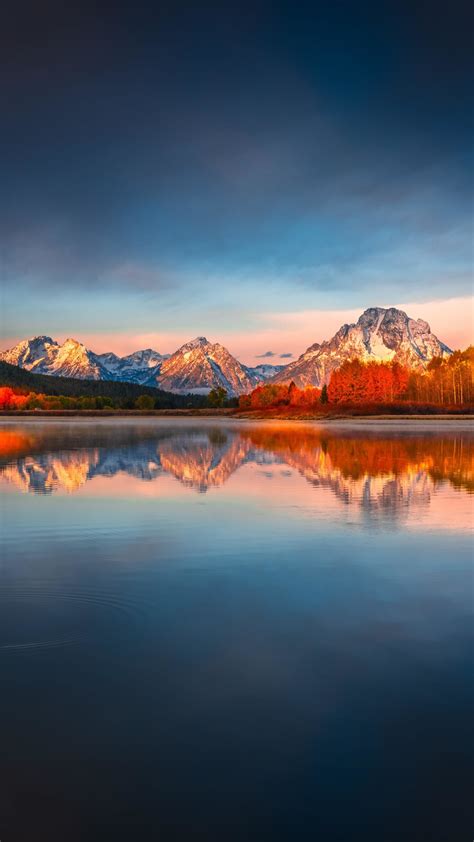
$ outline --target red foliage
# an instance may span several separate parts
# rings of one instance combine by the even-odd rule
[[[292,381],[290,384],[275,384],[269,383],[259,386],[252,391],[250,395],[244,395],[239,398],[239,409],[267,409],[286,406],[299,407],[308,407],[312,406],[319,401],[321,393],[319,389],[312,387],[308,387],[302,390],[297,387]]]
[[[380,363],[374,362],[364,363],[356,359],[344,363],[341,367],[333,372],[327,390],[328,404],[373,405],[393,403],[406,393],[409,376],[409,371],[398,363]],[[330,406],[321,407],[321,390],[311,386],[301,389],[292,382],[288,384],[267,383],[259,386],[248,395],[240,396],[239,409],[268,409],[282,407],[312,408],[318,405],[319,411],[330,411]]]
[[[28,395],[16,394],[11,387],[0,387],[0,410],[9,410],[22,409],[25,405],[28,399]]]
[[[409,371],[398,363],[380,363],[374,362],[364,363],[356,359],[345,363],[332,373],[328,389],[329,403],[390,403],[399,398],[406,391],[409,375]]]

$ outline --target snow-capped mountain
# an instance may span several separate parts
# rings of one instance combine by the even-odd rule
[[[98,359],[111,375],[111,379],[126,382],[132,382],[143,385],[153,376],[157,375],[163,361],[168,359],[169,355],[163,355],[150,348],[145,350],[137,351],[125,357],[120,357],[111,352],[98,355]]]
[[[252,375],[262,382],[269,380],[276,375],[287,366],[284,365],[261,364],[254,367],[248,368],[247,369]]]
[[[361,315],[356,324],[344,324],[331,340],[310,346],[298,359],[288,365],[274,377],[272,382],[293,382],[301,388],[310,385],[319,387],[328,382],[332,371],[338,368],[344,361],[356,358],[365,361],[389,361],[393,360],[412,368],[422,368],[435,356],[447,356],[452,351],[432,333],[427,322],[420,319],[414,320],[404,312],[395,308],[369,308]]]
[[[73,339],[68,339],[61,345],[45,335],[19,342],[15,347],[0,354],[0,360],[16,365],[36,373],[82,379],[99,380],[111,379],[107,370],[97,355],[90,351],[81,343]]]
[[[63,344],[59,346],[54,354],[48,362],[44,364],[44,373],[49,374],[54,374],[65,377],[72,377],[80,379],[89,379],[96,380],[109,379],[107,375],[107,371],[102,365],[96,355],[90,351],[81,343],[73,339],[67,339]]]
[[[199,337],[185,344],[166,360],[162,364],[158,374],[148,381],[148,385],[155,385],[164,390],[181,393],[208,393],[210,389],[221,387],[225,388],[229,396],[233,396],[245,393],[252,390],[259,381],[252,371],[241,364],[228,350],[218,343],[211,343],[204,337]]]
[[[51,337],[45,336],[40,336],[25,340],[20,341],[17,345],[12,348],[0,353],[0,359],[10,364],[15,365],[30,370],[35,370],[40,371],[37,367],[41,361],[49,359],[56,351],[59,346]]]
[[[230,397],[250,391],[265,378],[265,373],[258,368],[277,368],[268,366],[258,367],[256,371],[241,364],[219,343],[212,344],[202,336],[185,344],[172,355],[163,355],[152,349],[141,350],[124,357],[111,353],[96,354],[75,340],[69,339],[61,345],[49,337],[41,336],[19,342],[15,347],[0,354],[0,359],[38,373],[83,379],[121,381],[153,386],[177,393],[207,393],[213,388],[224,387]],[[271,374],[267,370],[266,379]]]
[[[96,354],[74,339],[68,339],[61,345],[48,336],[40,336],[19,342],[14,348],[0,353],[0,360],[19,366],[35,373],[94,380],[111,380],[144,384],[152,375],[157,374],[162,363],[168,357],[150,349],[142,350],[121,358],[113,353]]]

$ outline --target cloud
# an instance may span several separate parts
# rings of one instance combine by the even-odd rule
[[[272,351],[267,351],[263,353],[256,355],[256,358],[270,358],[276,356],[276,353]]]
[[[282,353],[279,355],[281,359],[288,358],[292,358],[293,356],[293,354],[289,352],[287,353]]]
[[[21,225],[14,219],[1,226],[5,241],[2,251],[2,270],[5,281],[17,287],[20,283],[35,294],[35,291],[56,293],[58,289],[77,290],[81,292],[94,292],[98,289],[114,291],[121,293],[153,293],[173,290],[182,284],[182,277],[161,262],[149,257],[137,258],[126,244],[107,242],[107,238],[82,230],[77,231],[67,224],[48,218],[31,223],[25,222]]]

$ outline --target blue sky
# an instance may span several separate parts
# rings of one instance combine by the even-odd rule
[[[149,337],[158,347],[200,334],[235,344],[248,361],[262,352],[300,353],[303,348],[284,345],[292,337],[274,334],[279,347],[265,348],[267,320],[319,313],[312,342],[324,338],[325,312],[362,311],[366,306],[415,302],[415,316],[425,316],[423,305],[455,298],[465,302],[472,292],[472,104],[471,13],[468,3],[410,3],[272,4],[258,1],[251,4],[122,4],[115,10],[95,4],[21,4],[8,12],[0,44],[6,67],[1,99],[4,122],[0,204],[3,345],[22,336],[42,333],[94,338],[101,348],[129,349],[135,338]]]

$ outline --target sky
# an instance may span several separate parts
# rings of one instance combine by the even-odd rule
[[[0,177],[1,346],[5,348],[26,337],[44,333],[60,340],[72,335],[96,351],[127,353],[149,345],[166,354],[198,334],[223,343],[245,363],[286,362],[371,306],[401,306],[413,317],[427,319],[435,333],[451,347],[464,347],[473,337],[472,280],[473,258],[473,112],[472,11],[468,2],[340,2],[336,3],[226,2],[104,3],[18,2],[2,14],[0,100],[2,119]]]

